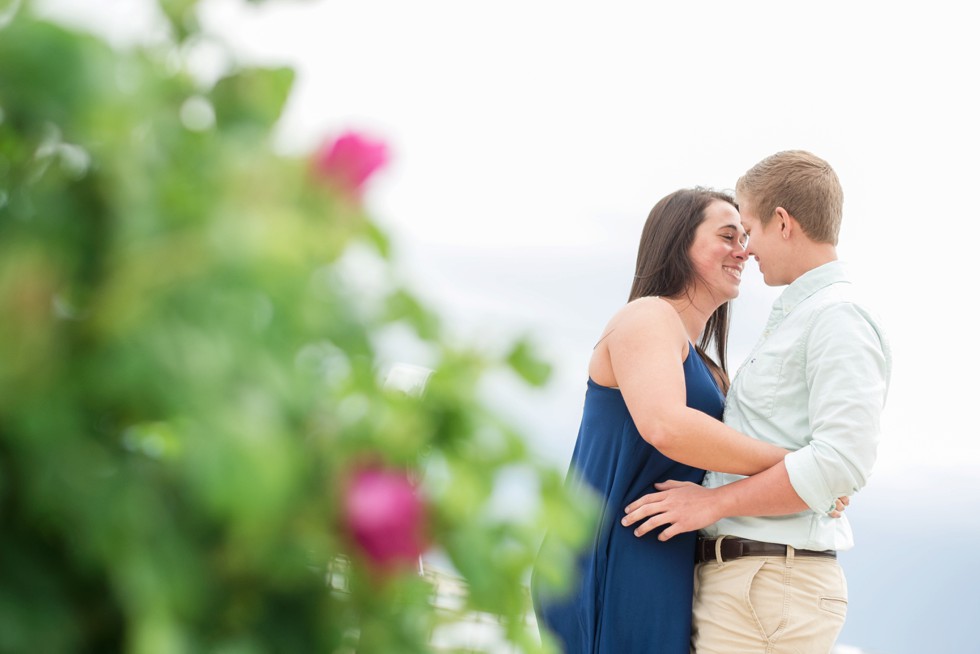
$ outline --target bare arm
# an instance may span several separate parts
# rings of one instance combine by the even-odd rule
[[[659,536],[659,540],[666,540],[680,533],[698,530],[726,517],[739,516],[769,516],[793,514],[809,509],[807,504],[801,499],[792,486],[783,461],[758,474],[718,488],[706,488],[694,483],[672,481],[656,484],[657,492],[646,495],[626,507],[626,515],[621,522],[625,527],[646,520],[634,530],[635,535],[641,536],[662,525],[671,524]],[[841,500],[837,510],[842,510],[847,500]]]
[[[887,346],[871,325],[851,304],[841,304],[821,314],[812,329],[808,344],[807,386],[811,389],[808,406],[813,433],[808,443],[765,472],[718,488],[708,489],[672,481],[656,485],[659,492],[648,494],[627,507],[623,525],[638,525],[634,533],[642,535],[662,525],[671,524],[660,537],[663,541],[678,533],[700,529],[726,517],[787,515],[810,509],[836,518],[848,502],[845,496],[854,493],[864,485],[874,461],[878,435],[878,421],[887,388],[888,362]]]
[[[774,445],[745,436],[712,417],[686,405],[686,390],[683,369],[685,355],[696,356],[694,352],[688,353],[688,339],[678,315],[669,304],[655,297],[631,303],[617,315],[615,328],[603,342],[614,375],[630,413],[642,437],[665,455],[681,463],[717,471],[748,475],[764,471],[782,460],[787,451]]]

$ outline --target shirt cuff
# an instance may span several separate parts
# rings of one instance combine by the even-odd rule
[[[823,515],[835,510],[835,503],[837,498],[826,483],[811,447],[805,447],[785,455],[784,461],[791,485],[802,500],[815,512]]]

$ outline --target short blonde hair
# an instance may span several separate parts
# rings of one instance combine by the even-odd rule
[[[778,206],[796,219],[807,236],[817,242],[837,244],[842,217],[843,192],[837,175],[827,162],[809,152],[800,150],[787,150],[767,157],[748,170],[736,183],[736,194],[748,196],[752,201],[762,225],[768,225]]]

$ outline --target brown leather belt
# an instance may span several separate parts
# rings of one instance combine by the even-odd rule
[[[734,537],[722,537],[721,542],[721,554],[723,562],[747,556],[776,556],[785,557],[787,552],[787,546],[782,544],[769,543]],[[696,562],[717,561],[716,549],[718,539],[698,538],[696,552]],[[794,556],[836,558],[836,551],[832,550],[822,551],[799,549],[794,549]]]

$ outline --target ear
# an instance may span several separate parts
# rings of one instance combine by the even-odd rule
[[[779,206],[775,210],[773,219],[779,228],[781,235],[784,240],[788,240],[793,234],[800,230],[799,224],[793,216],[786,211],[783,207]]]

